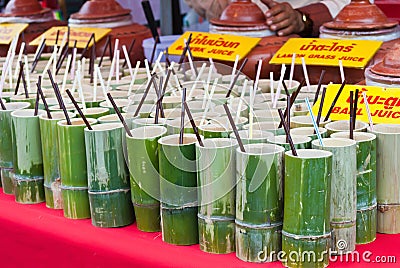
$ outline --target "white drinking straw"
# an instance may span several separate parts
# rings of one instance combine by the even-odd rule
[[[270,72],[270,91],[271,101],[274,102],[274,81],[273,72]]]
[[[342,84],[345,80],[345,77],[343,65],[342,60],[339,60],[339,64],[341,79]]]
[[[324,147],[323,141],[317,124],[314,116],[312,110],[310,103],[308,98],[305,98],[305,103],[306,101],[307,108],[310,114],[313,125],[321,146]]]
[[[62,39],[61,45],[60,45],[57,53],[57,57],[58,59],[61,55],[63,49],[62,48],[64,47],[67,40],[67,36],[68,34],[69,33],[65,32]]]
[[[44,34],[41,38],[40,42],[37,47],[36,51],[35,51],[33,59],[35,59],[37,56],[39,52],[40,48],[45,40],[44,41],[45,37]]]
[[[301,58],[302,64],[304,77],[306,82],[308,92],[309,91],[311,91],[311,88],[308,74],[306,65],[304,57]]]
[[[116,53],[116,83],[119,84],[119,80],[120,66],[120,50],[117,50]]]
[[[137,74],[139,69],[140,63],[140,61],[137,61],[136,64],[134,72],[132,76],[132,79],[129,86],[128,95],[129,96],[131,95],[132,89],[134,85]]]
[[[86,114],[86,105],[84,97],[82,83],[81,79],[78,78],[78,89],[81,101],[83,108],[83,110]],[[77,73],[76,76],[78,77],[82,77],[82,76],[80,69],[77,69]]]
[[[365,92],[362,92],[363,97],[365,106],[366,108],[367,113],[370,127],[370,128],[373,132],[373,122],[369,106],[368,100]]]
[[[86,59],[84,56],[81,61],[81,68],[80,73],[83,78],[85,74],[86,64]]]
[[[57,65],[57,53],[58,49],[56,45],[54,45],[53,58],[53,67],[52,69],[53,75],[56,75]]]
[[[209,72],[208,74],[206,83],[204,89],[205,89],[205,93],[203,97],[203,101],[202,106],[203,110],[205,108],[207,97],[208,99],[208,94],[211,81],[211,77],[213,72],[214,66],[213,68],[213,64],[210,64]]]
[[[231,79],[232,80],[233,80],[236,74],[236,71],[238,63],[240,56],[238,55],[237,54],[235,60],[234,65],[232,70]]]
[[[94,71],[93,74],[93,102],[96,102],[97,98],[97,90],[98,76],[96,71]],[[94,64],[94,67],[98,66],[98,64]]]
[[[188,95],[188,99],[189,101],[192,97],[193,92],[198,83],[202,76],[206,66],[206,62],[205,64],[204,62],[199,72],[197,77],[192,86],[191,90],[190,90]]]
[[[119,44],[119,39],[117,39],[115,40],[114,55],[112,61],[108,78],[107,83],[107,90],[111,89],[110,88],[112,77],[116,68],[116,64],[117,52]],[[107,99],[107,96],[104,97]]]
[[[127,49],[125,45],[122,46],[122,47],[126,62],[127,62],[127,64],[130,74],[131,78],[133,78],[133,72],[131,62],[128,54]]]
[[[212,99],[213,96],[218,82],[218,78],[215,78],[213,85],[211,89],[211,91],[207,102],[205,110],[204,110],[202,118],[200,122],[200,125],[203,125],[206,118],[206,115],[211,105]]]
[[[66,68],[64,73],[62,85],[61,91],[62,95],[65,91],[66,84],[68,76],[68,71],[71,63],[72,57],[71,53],[70,55],[68,55],[67,59]]]
[[[151,73],[152,75],[156,73],[158,67],[160,70],[160,71],[164,77],[164,70],[161,65],[160,62],[162,58],[162,57],[164,54],[164,52],[160,52],[157,58],[152,71]]]
[[[253,94],[255,95],[255,93],[258,88],[259,81],[261,73],[262,66],[262,62],[261,58],[258,62],[258,66],[256,75],[254,85],[254,90]]]
[[[77,48],[74,48],[73,51],[72,61],[70,70],[71,74],[71,79],[74,80],[75,74],[76,57],[77,55]]]
[[[282,88],[282,83],[286,69],[286,66],[283,64],[282,63],[281,69],[280,78],[279,80],[277,89],[274,101],[273,102],[273,108],[276,108],[278,100],[280,97],[281,92]]]
[[[296,57],[296,53],[293,53],[292,58],[291,66],[290,70],[289,81],[289,88],[293,87],[292,86],[292,82],[294,73],[295,61]]]
[[[95,68],[97,72],[99,80],[100,80],[100,84],[103,92],[103,94],[106,100],[108,105],[112,105],[111,104],[107,97],[107,88],[105,86],[104,81],[101,74],[101,71],[98,65],[96,65]]]
[[[33,93],[31,91],[31,86],[30,71],[28,63],[28,56],[26,55],[24,55],[25,72],[25,76],[27,85],[27,88],[29,93]]]
[[[147,59],[144,60],[146,70],[146,74],[147,74],[148,81],[150,81],[151,77],[150,69],[149,67],[149,63]]]
[[[247,87],[248,81],[249,80],[245,79],[242,90],[237,109],[235,120],[235,124],[237,124],[239,120],[240,116],[241,110],[243,103],[244,98]]]
[[[42,76],[43,78],[46,74],[47,76],[47,70],[49,69],[52,62],[54,58],[54,52],[53,52],[45,67],[43,71]]]
[[[15,70],[14,75],[14,80],[17,80],[19,72],[19,67],[20,69],[19,63],[22,59],[23,52],[25,47],[25,42],[23,42],[22,41],[21,46],[18,56]]]

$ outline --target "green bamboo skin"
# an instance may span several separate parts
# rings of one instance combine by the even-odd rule
[[[179,245],[192,245],[198,243],[198,228],[197,215],[198,211],[197,207],[174,208],[174,209],[165,208],[161,207],[161,217],[162,237],[163,241],[170,244]]]
[[[211,125],[203,125],[198,127],[200,135],[203,135],[205,139],[216,138],[229,138],[229,137],[232,132],[232,130],[230,130],[230,128],[225,127],[221,125],[213,124],[209,124]]]
[[[266,253],[269,257],[271,251],[277,252],[281,250],[280,238],[276,239],[276,235],[275,225],[280,231],[283,215],[283,158],[284,148],[276,145],[266,144],[249,144],[244,146],[246,153],[243,153],[238,147],[236,150],[236,176],[237,180],[236,199],[236,254],[238,258],[247,261],[258,262],[273,261],[268,257],[264,260],[259,260],[258,253],[266,249]],[[240,235],[239,232],[245,232]],[[262,240],[253,240],[255,239],[264,239]]]
[[[349,130],[349,121],[347,120],[341,120],[337,121],[331,122],[325,125],[325,127],[327,130],[329,136],[330,136],[334,133],[346,131],[348,132]],[[367,123],[360,121],[356,121],[354,132],[366,132],[368,125]]]
[[[304,136],[299,136],[291,135],[294,145],[295,149],[310,149],[311,147],[311,143],[312,139],[310,137]],[[275,144],[284,147],[285,151],[287,151],[291,150],[290,145],[286,140],[286,135],[279,135],[268,139],[268,143]]]
[[[85,219],[90,218],[91,214],[90,213],[90,209],[88,191],[87,187],[69,187],[61,186],[62,197],[64,217],[71,219]]]
[[[297,127],[299,128],[295,128],[291,129],[291,135],[307,136],[311,138],[312,141],[317,139],[318,138],[316,133],[314,127]],[[328,136],[327,130],[325,128],[319,127],[319,130],[322,138],[327,138]]]
[[[194,134],[185,134],[183,144],[178,144],[179,135],[170,135],[159,139],[159,162],[160,186],[160,195],[162,204],[162,208],[161,212],[163,240],[168,243],[182,245],[194,244],[198,243],[197,208],[197,183],[195,155],[195,145],[196,139]]]
[[[354,134],[354,139],[357,143],[357,208],[356,231],[356,244],[366,244],[375,240],[376,236],[376,215],[377,211],[376,209],[377,205],[376,194],[376,137],[373,133],[355,132]],[[338,132],[331,135],[332,138],[349,138],[349,132]]]
[[[305,259],[296,260],[292,261],[289,259],[283,261],[283,265],[290,267],[324,267],[328,265],[329,260],[327,254],[330,243],[330,202],[332,167],[332,153],[327,151],[306,149],[308,150],[297,150],[298,156],[293,156],[290,151],[285,153],[285,188],[284,215],[282,237],[282,249],[286,257],[292,252],[299,252],[301,257],[304,251],[311,251],[315,253],[317,261]]]
[[[376,170],[377,192],[378,213],[377,216],[378,221],[377,226],[377,231],[381,233],[395,234],[400,232],[400,204],[400,168],[399,164],[400,154],[400,126],[393,124],[380,124],[375,126],[374,127],[372,132],[369,128],[368,131],[373,133],[377,136],[376,147],[377,153],[376,160],[377,158]]]
[[[235,194],[235,186],[236,182],[235,177],[236,160],[235,159],[235,149],[237,146],[237,140],[218,138],[216,139],[206,139],[204,142],[204,147],[196,143],[196,160],[198,184],[199,220],[199,234],[200,248],[206,252],[217,253],[229,253],[234,251],[234,242]]]
[[[249,144],[263,143],[267,143],[267,140],[270,138],[274,137],[274,134],[270,132],[259,130],[253,130],[253,135],[251,139],[249,136],[249,131],[247,130],[241,130],[237,132],[239,133],[239,135],[241,138],[242,142],[244,145]],[[236,139],[236,137],[234,133],[231,133],[229,138]]]
[[[44,179],[46,202],[46,207],[54,209],[62,209],[61,191],[59,187],[60,186],[59,157],[58,159],[59,151],[57,137],[57,123],[60,121],[65,119],[64,112],[51,112],[52,119],[48,118],[47,114],[42,114],[39,118],[40,129],[40,133],[42,144],[43,169],[44,173]],[[74,118],[75,114],[69,112],[69,118]],[[52,187],[54,191],[54,195],[52,191]]]
[[[217,254],[225,254],[230,253],[235,251],[235,223],[233,217],[231,220],[214,218],[201,218],[200,213],[198,218],[199,240],[199,245],[201,250],[205,252]]]
[[[84,129],[86,126],[81,118],[71,119],[72,125],[68,125],[65,120],[60,121],[57,123],[58,139],[59,148],[64,148],[59,151],[59,156],[60,174],[63,186],[80,187],[87,187],[87,172],[86,155],[84,133]],[[92,125],[96,123],[96,119],[88,119],[89,123]]]
[[[26,202],[28,204],[44,202],[43,175],[43,160],[42,156],[40,132],[39,121],[39,116],[45,111],[39,110],[37,116],[34,116],[34,110],[30,109],[25,110],[17,110],[11,113],[12,121],[11,131],[12,135],[12,141],[15,146],[13,153],[14,173],[15,171],[14,180],[16,201],[20,203]],[[41,186],[41,190],[37,188]]]
[[[1,171],[1,177],[3,193],[5,194],[12,195],[14,194],[13,170],[14,169],[5,168],[1,168],[0,173]]]
[[[247,262],[252,262],[259,263],[276,261],[276,255],[282,247],[282,238],[281,234],[282,226],[282,222],[275,225],[266,224],[264,225],[247,225],[236,221],[236,226],[235,230],[236,238],[236,256],[240,259]]]
[[[91,108],[87,107],[86,111],[84,110],[82,110],[86,118],[92,118],[97,119],[103,116],[109,115],[109,109],[105,108],[98,107],[94,108]],[[78,116],[79,117],[80,117],[79,113]]]
[[[93,130],[85,128],[84,133],[85,137],[86,155],[88,186],[90,192],[103,192],[121,189],[126,189],[130,187],[129,184],[128,170],[125,161],[122,144],[123,144],[124,129],[121,123],[111,123],[109,124],[100,124],[92,126]]]
[[[89,192],[90,211],[91,211],[92,224],[97,227],[103,227],[108,228],[125,226],[133,223],[134,219],[134,214],[133,207],[131,202],[130,191],[129,189],[124,189],[120,190],[115,190],[107,192]]]
[[[331,203],[330,220],[332,232],[332,244],[331,246],[334,253],[341,254],[355,250],[356,237],[357,187],[356,179],[357,167],[356,143],[355,140],[334,138],[323,139],[324,146],[320,146],[319,141],[315,139],[312,143],[313,148],[325,150],[333,153],[332,162]],[[346,248],[341,248],[338,244],[340,240],[344,240],[346,243]]]
[[[40,203],[45,201],[45,197],[43,183],[43,178],[34,178],[26,179],[26,177],[20,177],[15,175],[14,185],[15,191],[15,198],[16,202],[23,204],[35,204]]]
[[[160,191],[159,164],[158,145],[158,141],[161,137],[165,136],[167,131],[165,127],[161,126],[145,126],[131,130],[132,137],[126,135],[131,191],[138,229],[147,232],[155,232],[160,230],[160,205],[159,201]]]

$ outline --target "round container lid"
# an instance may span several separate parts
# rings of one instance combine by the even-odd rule
[[[0,14],[0,16],[5,17],[22,17],[27,16],[38,15],[46,13],[52,11],[48,8],[43,8],[37,0],[11,0],[7,5],[4,11],[4,13]]]
[[[104,18],[117,17],[126,15],[130,15],[131,10],[122,8],[115,0],[90,0],[85,3],[81,8],[79,12],[72,14],[70,17],[75,20],[86,20]]]
[[[227,6],[222,13],[219,19],[211,19],[210,22],[215,25],[225,26],[244,27],[266,25],[266,19],[265,15],[261,9],[259,8],[257,4],[251,2],[251,0],[236,0]]]
[[[335,29],[340,30],[371,30],[378,29],[391,28],[397,26],[398,22],[394,20],[388,19],[384,13],[374,4],[370,4],[369,0],[352,0],[350,4],[344,7],[339,13],[333,21],[322,24],[327,28]]]
[[[384,57],[383,61],[380,62],[376,64],[371,68],[371,72],[378,75],[396,77],[400,77],[400,43],[397,43]]]

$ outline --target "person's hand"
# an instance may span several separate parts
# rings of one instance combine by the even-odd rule
[[[261,0],[264,4],[268,6],[269,9],[266,14],[267,20],[267,24],[271,31],[276,31],[278,36],[284,36],[289,34],[302,32],[305,26],[302,20],[302,16],[299,12],[292,8],[292,7],[288,2],[278,3],[272,0]]]

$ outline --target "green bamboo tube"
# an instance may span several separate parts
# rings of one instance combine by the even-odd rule
[[[62,200],[64,217],[71,219],[85,219],[90,218],[91,215],[90,208],[88,191],[88,187],[70,187],[61,185]]]
[[[13,169],[14,166],[13,161],[13,156],[14,146],[12,142],[11,123],[12,122],[11,115],[13,111],[27,108],[31,105],[28,103],[19,102],[15,103],[5,103],[6,109],[8,110],[0,110],[0,169],[2,186],[4,194],[14,194],[14,185],[12,177]]]
[[[313,127],[313,124],[310,116],[306,115],[307,116],[295,116],[291,118],[290,125],[291,128],[306,127]],[[322,115],[319,126],[319,127],[323,127],[330,122],[331,122],[331,118],[326,121],[323,120],[325,119]]]
[[[129,167],[131,188],[132,200],[134,206],[137,225],[139,230],[147,232],[155,232],[161,230],[160,221],[160,204],[159,200],[160,194],[159,189],[160,187],[158,149],[158,140],[162,137],[166,135],[167,131],[165,127],[161,126],[145,126],[131,130],[132,137],[126,134]]]
[[[198,244],[198,230],[197,215],[198,211],[197,204],[197,183],[195,155],[195,148],[196,138],[194,134],[184,134],[183,144],[179,144],[179,135],[172,135],[163,137],[158,140],[159,146],[159,163],[160,185],[160,195],[162,204],[161,209],[162,231],[163,241],[171,244],[182,245]]]
[[[87,169],[85,145],[84,129],[86,126],[82,119],[78,118],[73,118],[70,125],[68,125],[65,119],[57,123],[58,139],[59,148],[64,148],[59,150],[59,163],[63,204],[64,216],[68,218],[78,219],[83,218],[90,218],[90,214],[89,205],[87,188],[88,186]],[[88,122],[92,125],[96,124],[96,119],[87,118]],[[64,200],[65,196],[69,200]]]
[[[306,149],[297,150],[298,156],[293,156],[291,151],[285,152],[285,186],[284,215],[282,235],[282,249],[286,257],[283,261],[283,265],[287,267],[326,267],[329,262],[329,257],[327,253],[330,245],[330,201],[332,166],[332,153],[327,151]],[[306,258],[301,258],[306,252],[312,252],[314,256],[310,259]],[[289,258],[291,252],[297,252],[300,259]]]
[[[15,146],[13,151],[14,175],[15,197],[17,202],[25,204],[31,204],[43,202],[45,200],[44,196],[43,181],[43,161],[41,147],[41,143],[39,121],[39,117],[44,111],[39,109],[37,117],[34,114],[34,109],[28,109],[26,110],[16,110],[11,113],[12,121],[11,131],[12,133],[12,141]]]
[[[132,202],[131,204],[128,172],[123,151],[123,143],[124,129],[121,123],[111,123],[107,124],[101,124],[92,126],[92,130],[85,128],[85,136],[86,156],[88,180],[89,199],[91,210],[92,225],[99,227],[118,227],[130,224],[134,221]]]
[[[393,124],[380,124],[373,127],[373,132],[377,138],[377,142],[376,146],[377,154],[376,158],[377,160],[376,171],[378,212],[377,215],[377,231],[381,233],[387,233],[391,234],[400,233],[400,169],[399,165],[400,153],[400,126]]]
[[[61,182],[59,168],[58,150],[59,151],[57,140],[57,123],[65,118],[64,113],[62,112],[51,112],[52,119],[48,119],[47,113],[43,113],[39,118],[40,132],[42,144],[43,167],[44,175],[44,181],[46,205],[49,208],[58,209],[62,209],[61,188],[60,190]],[[71,118],[75,117],[75,114],[69,112],[69,117]]]
[[[87,100],[85,100],[85,104],[87,108],[96,108],[100,107],[100,103],[104,101],[104,98],[101,99],[97,98],[99,100],[94,101],[89,99]]]
[[[36,99],[36,93],[30,93],[29,95],[28,93],[28,98],[26,98],[25,94],[19,95],[15,95],[10,97],[10,102],[25,102],[30,103],[30,106],[27,108],[31,108],[33,109],[35,105]]]
[[[305,136],[301,136],[291,135],[292,139],[295,149],[310,149],[311,147],[311,143],[312,139],[309,137]],[[291,150],[290,145],[286,140],[286,135],[277,135],[279,136],[274,136],[270,138],[268,138],[268,142],[274,144],[279,145],[285,148],[285,152]]]
[[[307,136],[314,140],[318,138],[316,133],[314,127],[297,127],[299,128],[294,128],[290,130],[291,135],[295,136],[293,135]],[[322,138],[327,138],[328,136],[327,130],[324,128],[320,127],[318,128]]]
[[[235,216],[235,167],[236,163],[235,158],[235,149],[237,146],[237,141],[233,139],[218,138],[204,140],[204,146],[196,145],[196,165],[198,172],[198,192],[199,212],[198,216],[200,249],[206,252],[221,254],[235,252],[235,226],[234,222]]]
[[[326,138],[323,140],[324,146],[320,145],[318,140],[314,140],[312,143],[313,148],[326,150],[332,153],[332,169],[330,221],[332,232],[332,240],[331,247],[335,254],[344,254],[355,250],[356,237],[357,191],[356,175],[357,171],[356,141],[348,139]]]
[[[100,107],[97,107],[93,108],[86,108],[86,112],[84,109],[82,111],[86,118],[91,118],[98,119],[98,118],[109,114],[109,109]],[[78,113],[78,117],[80,117],[79,115]]]
[[[329,137],[332,134],[338,132],[349,131],[350,126],[349,121],[350,120],[339,120],[341,121],[337,121],[331,122],[325,125],[326,130],[327,129]],[[366,132],[368,125],[367,123],[360,121],[356,121],[354,132]]]
[[[207,125],[202,125],[198,126],[199,132],[202,135],[207,139],[212,138],[229,138],[229,137],[232,132],[232,131],[231,127],[227,127],[222,125],[216,124],[205,124]]]
[[[376,195],[376,137],[373,133],[355,132],[353,135],[354,139],[357,143],[357,208],[356,231],[356,244],[365,244],[374,241],[376,237],[377,204]],[[331,135],[332,138],[349,138],[349,132],[338,132]]]
[[[241,138],[243,144],[248,144],[263,143],[267,143],[267,140],[270,138],[274,137],[274,134],[270,132],[266,131],[258,130],[254,130],[252,134],[252,138],[249,137],[249,131],[247,130],[241,130],[237,132],[239,133],[239,135]],[[230,138],[236,139],[236,137],[234,133],[230,133]]]
[[[267,131],[272,133],[275,135],[281,135],[285,134],[284,130],[281,126],[281,128],[277,128],[279,127],[279,122],[256,122],[258,123],[253,123],[253,132],[254,130],[258,130]],[[244,131],[245,130],[248,130],[250,126],[251,125],[247,124],[243,126]]]
[[[276,145],[259,143],[261,144],[249,144],[244,146],[246,153],[242,152],[239,148],[236,151],[236,175],[237,179],[236,200],[236,256],[243,261],[256,262],[274,261],[276,257],[276,253],[281,250],[281,240],[280,231],[282,227],[283,213],[283,158],[284,148]],[[259,252],[266,250],[267,257],[264,259],[259,257]],[[239,233],[245,231],[244,235]]]

